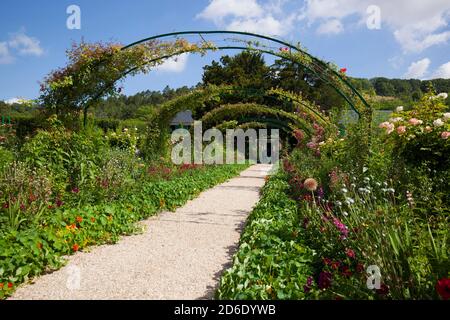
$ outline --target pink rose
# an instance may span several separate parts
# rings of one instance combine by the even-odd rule
[[[399,135],[404,134],[406,131],[406,127],[404,126],[399,126],[396,130]]]
[[[419,125],[423,123],[423,121],[415,118],[411,118],[409,121],[410,124],[414,126],[415,126]]]
[[[449,138],[450,136],[450,132],[446,131],[444,131],[443,133],[442,131],[441,138],[445,140]]]

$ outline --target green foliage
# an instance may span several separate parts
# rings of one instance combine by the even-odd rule
[[[32,168],[44,168],[52,173],[55,183],[60,186],[56,189],[58,193],[63,193],[74,187],[78,188],[85,185],[90,184],[95,180],[98,164],[102,162],[102,157],[106,147],[101,131],[97,131],[92,134],[88,132],[72,132],[68,131],[58,123],[57,119],[54,117],[50,119],[52,128],[46,131],[41,130],[31,139],[25,143],[21,151],[21,157],[26,164]]]
[[[223,274],[217,295],[219,299],[301,299],[305,297],[302,287],[306,284],[308,276],[312,274],[311,263],[313,259],[314,252],[304,245],[302,232],[295,202],[289,198],[287,192],[289,187],[281,174],[270,178],[263,190],[261,199],[248,218],[247,225],[241,239],[239,249],[234,258],[233,266]]]

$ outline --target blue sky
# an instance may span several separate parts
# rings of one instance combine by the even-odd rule
[[[39,95],[39,81],[52,70],[66,64],[65,51],[75,41],[116,41],[126,44],[151,35],[175,31],[192,30],[245,30],[271,35],[294,42],[300,42],[312,54],[347,68],[349,76],[362,77],[383,76],[387,77],[428,79],[437,77],[450,78],[450,0],[208,0],[167,0],[163,1],[147,0],[41,0],[37,1],[15,0],[1,0],[0,5],[0,100],[7,100],[17,97],[33,99]],[[174,87],[194,85],[201,80],[202,66],[221,56],[219,52],[203,57],[189,56],[170,62],[147,76],[139,76],[126,80],[124,84],[125,94],[132,94],[146,89],[159,90],[168,85]],[[69,16],[66,12],[69,5],[77,5],[81,10],[81,30],[69,30],[65,24]]]

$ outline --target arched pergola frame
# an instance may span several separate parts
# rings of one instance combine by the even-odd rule
[[[357,114],[359,119],[364,118],[370,126],[372,114],[371,107],[359,92],[353,86],[343,73],[339,72],[336,67],[319,59],[308,53],[298,45],[297,46],[282,40],[267,36],[254,33],[238,31],[220,31],[186,31],[167,33],[153,36],[139,40],[121,48],[121,50],[127,50],[151,41],[160,41],[163,39],[184,36],[195,36],[199,37],[204,51],[229,50],[247,50],[254,51],[270,55],[293,62],[306,70],[333,88],[348,104]],[[233,39],[223,40],[226,41],[233,41],[233,45],[223,45],[215,46],[213,42],[209,42],[204,38],[212,35],[229,35],[250,37],[258,40]],[[174,53],[160,56],[145,62],[147,64],[153,63],[175,57],[185,53],[193,53],[193,50],[180,50]],[[108,88],[104,88],[91,97],[91,99],[85,103],[84,110],[84,118],[86,122],[88,108],[105,94]],[[124,72],[116,79],[108,85],[114,86],[116,82],[124,78],[129,74],[134,72],[139,67],[135,67]],[[268,41],[269,43],[283,46],[282,50],[278,50],[263,44],[259,41]],[[236,42],[246,43],[246,46],[235,45]]]

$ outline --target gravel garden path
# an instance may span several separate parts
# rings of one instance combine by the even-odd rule
[[[202,299],[213,299],[222,271],[231,265],[233,254],[237,248],[241,232],[250,211],[259,199],[259,190],[264,184],[264,177],[270,169],[270,165],[254,165],[241,173],[241,175],[202,193],[196,198],[174,212],[165,212],[141,222],[145,229],[144,233],[136,235],[124,237],[117,244],[93,247],[90,252],[80,252],[68,258],[68,264],[62,269],[35,279],[33,283],[19,287],[11,299]]]

